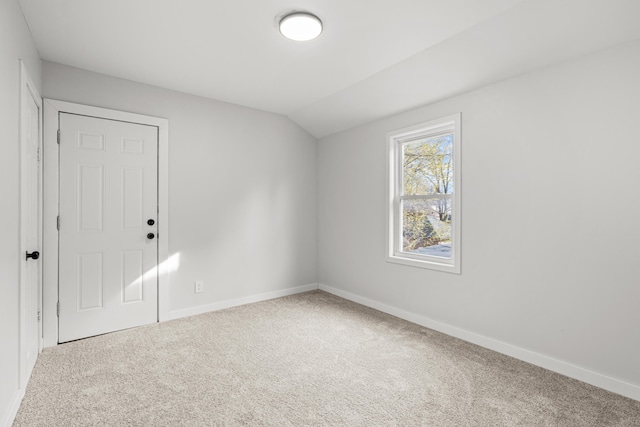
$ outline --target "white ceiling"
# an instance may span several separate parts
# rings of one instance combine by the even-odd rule
[[[382,117],[432,102],[571,57],[640,37],[640,0],[296,0],[19,0],[42,59],[136,81],[286,115],[317,137],[322,137]],[[324,33],[312,42],[293,42],[282,37],[277,30],[278,17],[295,10],[310,10],[324,21]]]

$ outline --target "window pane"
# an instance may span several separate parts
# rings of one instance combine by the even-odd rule
[[[411,142],[402,144],[403,191],[405,195],[449,194],[453,194],[453,134],[447,134],[439,136],[429,137]]]
[[[405,200],[401,201],[402,217],[402,251],[411,253],[448,258],[451,258],[451,199],[446,197],[441,199],[421,199]]]

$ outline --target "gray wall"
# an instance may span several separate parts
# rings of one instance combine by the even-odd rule
[[[169,119],[169,256],[179,254],[179,268],[171,274],[170,295],[170,310],[174,312],[221,301],[299,286],[316,283],[316,140],[286,117],[128,81],[48,62],[43,62],[43,97],[162,117]],[[195,280],[204,280],[205,292],[194,294]]]
[[[318,147],[319,283],[436,321],[635,385],[636,394],[640,383],[640,341],[637,328],[640,323],[640,200],[638,187],[640,180],[640,42],[634,42],[486,87],[478,90],[319,140]],[[455,275],[385,262],[386,132],[447,115],[462,112],[462,275]]]
[[[19,58],[24,61],[31,78],[39,89],[41,78],[41,63],[18,4],[17,0],[0,1],[0,129],[2,133],[0,140],[2,151],[0,158],[0,198],[2,205],[0,212],[0,396],[0,425],[11,416],[19,391],[19,269],[22,259],[19,255],[19,147],[19,117],[20,75]]]

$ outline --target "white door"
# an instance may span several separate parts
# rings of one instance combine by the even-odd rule
[[[157,322],[157,263],[158,257],[157,234],[158,197],[157,193],[158,127],[60,112],[59,119],[60,142],[59,245],[59,343],[151,323]]]
[[[41,189],[40,146],[40,102],[31,91],[29,85],[25,84],[22,95],[21,130],[21,219],[22,251],[21,256],[23,264],[21,271],[22,278],[21,295],[21,350],[23,366],[21,372],[21,382],[23,386],[30,375],[39,353],[40,341],[40,285],[41,273],[40,248]]]

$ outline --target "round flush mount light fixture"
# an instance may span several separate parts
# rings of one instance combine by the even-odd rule
[[[295,41],[306,41],[314,39],[320,35],[323,29],[321,20],[315,15],[305,12],[297,12],[286,15],[280,20],[279,27],[281,34],[285,37]]]

